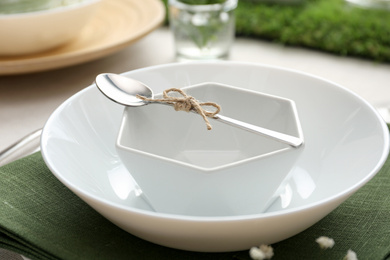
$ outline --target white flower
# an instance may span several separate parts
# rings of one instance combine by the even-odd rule
[[[357,256],[355,252],[351,250],[348,250],[347,255],[342,259],[345,260],[358,260]]]
[[[333,239],[328,237],[322,236],[318,238],[317,237],[316,241],[322,249],[326,249],[331,248],[333,247],[335,243]]]
[[[252,247],[249,252],[250,257],[254,260],[264,260],[265,258],[265,254],[257,247]]]
[[[263,245],[259,246],[261,247],[252,247],[249,252],[250,256],[253,260],[261,260],[270,259],[274,256],[273,249],[271,246]]]

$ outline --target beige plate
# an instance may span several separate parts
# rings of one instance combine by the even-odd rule
[[[0,75],[8,75],[42,71],[52,69],[64,67],[77,64],[99,58],[119,50],[125,47],[144,36],[160,25],[165,17],[165,8],[163,4],[160,0],[104,0],[98,12],[95,16],[83,30],[78,38],[63,46],[49,51],[37,54],[25,56],[0,57]]]

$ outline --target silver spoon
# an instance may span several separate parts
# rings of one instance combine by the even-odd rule
[[[153,98],[153,91],[143,83],[121,75],[109,73],[104,73],[97,76],[95,81],[97,86],[102,93],[111,100],[122,105],[134,107],[147,105],[153,103],[142,100],[135,96],[140,95],[149,98]],[[264,128],[250,124],[218,114],[211,118],[238,128],[258,134],[289,145],[296,148],[303,144],[303,139],[293,136],[288,135]],[[166,103],[158,103],[161,104],[168,104]]]
[[[42,129],[38,129],[19,140],[13,144],[4,149],[5,150],[0,151],[0,166],[4,165],[18,159],[31,154],[40,150],[40,138],[42,131]]]

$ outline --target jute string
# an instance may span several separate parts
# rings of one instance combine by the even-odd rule
[[[163,98],[159,99],[149,98],[139,95],[136,96],[144,101],[155,102],[162,102],[174,105],[174,109],[177,111],[184,111],[188,112],[192,110],[196,112],[201,115],[205,122],[208,130],[213,129],[207,117],[213,117],[220,112],[221,108],[218,104],[211,102],[200,102],[193,97],[186,94],[183,90],[176,88],[171,88],[163,91]],[[202,107],[211,106],[217,109],[213,112],[210,112]],[[179,93],[182,97],[174,97],[167,94],[171,92],[175,92]]]

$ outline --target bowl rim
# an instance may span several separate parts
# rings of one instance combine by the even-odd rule
[[[104,0],[82,0],[82,1],[74,3],[67,5],[46,9],[41,10],[24,12],[10,13],[8,14],[4,13],[0,13],[0,19],[8,20],[15,19],[21,19],[21,18],[25,19],[33,17],[40,16],[55,14],[69,11],[90,5],[97,4],[103,1]]]
[[[132,108],[127,106],[124,110],[120,127],[115,144],[117,149],[137,154],[146,157],[153,158],[160,161],[171,163],[175,165],[186,167],[210,174],[219,171],[249,163],[255,161],[291,151],[300,150],[304,149],[304,144],[298,147],[294,147],[287,145],[278,149],[262,154],[223,164],[218,166],[208,167],[204,167],[174,159],[172,158],[160,155],[150,152],[146,152],[140,149],[133,148],[125,145],[121,142],[123,138],[124,130],[129,120],[127,116],[127,110]],[[181,88],[184,91],[205,86],[212,84],[212,85],[246,93],[269,98],[273,100],[278,100],[284,102],[289,103],[293,116],[295,128],[298,134],[297,137],[304,140],[302,128],[296,106],[295,102],[293,100],[278,96],[260,92],[241,88],[226,84],[215,82],[203,82],[201,83],[195,84]],[[257,134],[253,133],[251,134],[255,135]]]

